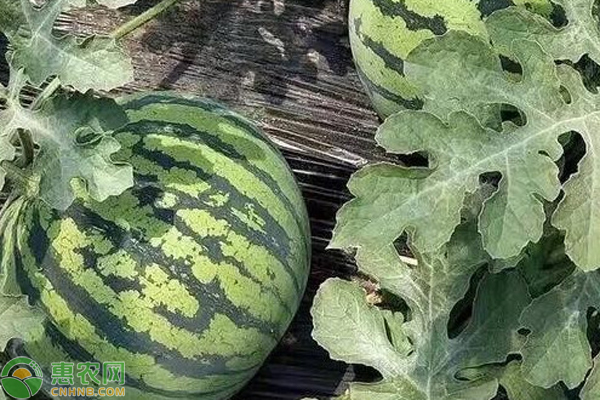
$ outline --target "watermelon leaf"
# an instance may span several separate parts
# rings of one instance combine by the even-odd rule
[[[524,8],[518,8],[514,7],[498,11],[490,16],[485,23],[496,47],[505,54],[510,54],[512,41],[520,39],[526,39],[538,42],[552,57],[558,60],[569,60],[576,63],[582,56],[586,54],[597,63],[600,63],[600,30],[594,14],[595,0],[554,0],[555,3],[563,8],[568,24],[560,28],[556,28],[546,19],[528,11]]]
[[[393,319],[397,325],[388,325],[386,317],[394,314],[369,304],[360,288],[346,281],[328,281],[320,290],[314,304],[315,338],[335,359],[368,365],[378,370],[384,379],[372,384],[351,383],[345,399],[375,399],[492,399],[500,384],[510,399],[567,399],[577,391],[586,400],[600,396],[599,373],[589,336],[595,327],[587,327],[590,310],[600,310],[600,248],[596,245],[600,234],[600,171],[598,158],[600,122],[600,94],[587,90],[577,69],[556,59],[577,61],[586,53],[594,60],[600,38],[589,0],[560,1],[570,21],[566,28],[541,29],[549,23],[522,10],[497,11],[488,21],[491,42],[455,30],[423,43],[409,54],[404,65],[405,76],[423,92],[423,110],[404,110],[388,118],[378,130],[377,140],[390,154],[423,154],[428,161],[424,167],[409,167],[388,163],[369,165],[354,175],[348,185],[354,197],[340,212],[330,247],[355,250],[361,272],[373,278],[384,291],[401,298],[411,311]],[[469,282],[477,287],[470,318],[462,315],[460,332],[450,330],[457,304],[464,307]],[[397,253],[396,243],[405,233],[418,266],[403,265]],[[564,178],[562,167],[584,152],[576,172]],[[465,204],[474,208],[470,214],[475,222],[465,224]],[[584,144],[564,144],[578,132]],[[509,54],[521,69],[506,61],[498,54]],[[506,118],[507,105],[518,112]],[[489,271],[478,282],[483,266]],[[482,191],[492,180],[493,190]],[[502,124],[493,124],[498,116],[504,119]]]
[[[497,56],[486,50],[487,43],[461,32],[451,32],[416,49],[409,58],[407,73],[424,88],[428,101],[427,111],[405,111],[392,116],[379,129],[376,140],[389,151],[401,154],[424,152],[429,156],[429,169],[409,169],[389,164],[369,166],[354,176],[349,186],[356,198],[341,209],[332,247],[362,247],[381,248],[407,231],[416,247],[424,251],[432,251],[444,244],[460,221],[460,210],[466,195],[476,191],[482,174],[499,172],[502,176],[497,192],[486,201],[478,223],[486,249],[493,258],[508,258],[519,254],[528,242],[536,242],[541,238],[545,216],[542,200],[553,201],[564,188],[565,196],[554,215],[553,224],[566,232],[567,253],[583,271],[600,268],[600,249],[595,244],[600,231],[600,189],[590,182],[600,180],[600,169],[595,167],[595,148],[600,145],[596,133],[600,127],[597,114],[600,109],[600,96],[585,89],[577,72],[567,65],[555,66],[553,58],[545,53],[538,44],[528,41],[515,41],[513,49],[525,72],[520,81],[508,75],[484,59]],[[558,178],[558,168],[555,163],[564,153],[558,138],[569,131],[580,132],[590,150],[580,164],[579,171],[563,188]],[[510,104],[522,111],[527,122],[523,127],[506,122],[502,133],[482,126],[477,119],[478,109],[489,104]],[[383,219],[388,229],[380,229]]]
[[[585,273],[578,270],[549,292],[536,299],[525,309],[521,318],[522,325],[531,331],[522,350],[523,359],[522,372],[528,381],[538,386],[549,387],[561,380],[570,388],[575,388],[583,381],[593,364],[591,347],[587,337],[587,310],[591,308],[600,309],[600,272]]]
[[[563,389],[558,385],[547,389],[536,386],[527,381],[524,377],[521,371],[521,363],[518,361],[510,361],[507,365],[493,366],[478,369],[475,373],[494,376],[505,390],[509,399],[513,399],[518,400],[522,399],[533,400],[567,400],[568,398]]]
[[[50,76],[57,76],[63,84],[84,92],[90,89],[101,90],[110,90],[133,80],[133,68],[130,59],[122,51],[112,37],[92,36],[81,40],[70,34],[57,37],[52,32],[56,19],[63,10],[74,5],[81,5],[81,1],[65,0],[49,0],[39,9],[29,0],[0,0],[0,8],[3,12],[0,16],[0,28],[8,38],[12,47],[9,57],[12,67],[16,69],[24,68],[25,72],[32,84],[39,86]]]
[[[438,251],[417,256],[418,264],[415,268],[403,264],[393,246],[389,246],[374,254],[363,248],[358,250],[357,258],[361,271],[377,280],[382,289],[402,298],[410,308],[411,319],[403,324],[388,324],[387,319],[392,317],[398,320],[402,317],[380,309],[367,303],[364,291],[354,283],[333,279],[326,282],[318,292],[312,312],[315,324],[313,336],[321,346],[326,348],[334,359],[371,366],[382,374],[384,380],[373,384],[352,383],[346,397],[355,400],[403,399],[410,400],[442,400],[446,399],[479,400],[494,398],[498,388],[498,379],[489,377],[457,380],[457,374],[464,369],[505,361],[509,354],[518,350],[520,342],[516,339],[520,313],[531,302],[526,283],[516,271],[486,274],[479,285],[472,317],[468,326],[456,337],[449,337],[448,326],[451,310],[466,294],[471,276],[488,260],[485,252],[481,249],[474,224],[466,224],[458,228],[449,244]],[[408,342],[412,344],[412,351],[407,351]]]
[[[111,195],[117,195],[133,185],[133,173],[131,165],[115,164],[109,157],[120,149],[119,143],[110,136],[111,132],[127,123],[127,118],[123,110],[114,100],[106,98],[96,98],[91,94],[71,93],[73,94],[60,93],[47,100],[37,111],[22,107],[15,101],[11,101],[8,109],[0,112],[4,136],[21,128],[31,133],[33,140],[41,147],[32,165],[24,171],[35,180],[39,180],[39,197],[55,209],[64,210],[73,202],[74,194],[71,185],[74,178],[84,180],[91,197],[101,202]]]

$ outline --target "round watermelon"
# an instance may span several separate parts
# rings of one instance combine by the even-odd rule
[[[375,0],[350,0],[349,34],[352,51],[358,73],[375,109],[382,118],[404,109],[417,109],[422,106],[418,89],[404,76],[404,60],[410,52],[425,40],[444,34],[449,30],[461,30],[487,39],[487,33],[482,19],[494,11],[512,5],[517,5],[527,7],[545,16],[550,16],[553,8],[549,0]]]
[[[77,200],[64,212],[53,210],[36,201],[23,205],[17,226],[17,281],[31,303],[41,306],[49,318],[24,344],[23,351],[46,369],[45,374],[51,376],[50,363],[63,361],[71,363],[125,361],[126,399],[167,399],[171,398],[226,399],[243,387],[258,369],[285,332],[299,306],[309,273],[310,237],[306,208],[290,169],[276,147],[250,122],[210,101],[168,93],[152,93],[122,99],[131,123],[113,134],[123,147],[113,159],[134,165],[135,187],[100,203],[91,199],[83,188],[76,186]]]

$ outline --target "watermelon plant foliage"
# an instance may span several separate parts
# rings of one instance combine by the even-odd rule
[[[389,116],[377,131],[377,142],[390,153],[406,155],[418,153],[427,158],[427,166],[413,167],[386,162],[367,166],[353,176],[348,186],[354,198],[341,209],[330,247],[354,250],[360,272],[378,284],[382,293],[397,300],[380,304],[369,303],[362,288],[353,283],[333,279],[322,285],[313,307],[315,322],[314,338],[336,359],[375,367],[383,379],[373,383],[352,383],[341,399],[464,399],[600,399],[596,325],[589,322],[600,308],[600,251],[597,245],[600,235],[598,132],[600,128],[600,94],[584,86],[584,76],[572,65],[584,56],[596,61],[600,38],[592,0],[555,1],[563,9],[568,22],[561,28],[522,8],[512,7],[495,12],[484,21],[490,41],[456,30],[422,43],[405,58],[405,77],[418,87],[423,105],[420,110],[405,110]],[[405,264],[399,255],[398,240],[405,235],[417,265]],[[584,154],[572,166],[572,151]]]
[[[129,82],[133,77],[132,61],[122,52],[114,37],[97,35],[81,39],[71,34],[59,34],[54,31],[56,20],[60,13],[75,7],[85,6],[87,1],[73,0],[48,0],[39,5],[29,0],[6,1],[1,0],[0,29],[9,40],[10,46],[6,56],[11,70],[10,80],[7,87],[0,85],[0,98],[5,106],[0,112],[0,187],[4,186],[7,173],[13,184],[14,192],[27,193],[41,198],[52,207],[65,210],[74,199],[71,184],[73,179],[83,180],[94,198],[101,201],[109,196],[119,194],[133,184],[133,174],[130,165],[113,163],[110,156],[119,150],[119,145],[109,134],[126,123],[125,114],[113,100],[96,95],[94,91],[109,90]],[[25,106],[21,100],[25,88],[38,94],[35,100]],[[131,2],[100,2],[109,6],[118,7]]]
[[[461,33],[451,33],[427,46],[414,51],[409,58],[411,75],[420,80],[429,100],[425,111],[403,111],[387,119],[377,133],[378,142],[389,151],[402,154],[424,151],[429,155],[430,169],[425,173],[387,164],[369,166],[353,178],[350,188],[357,197],[342,210],[333,245],[342,247],[389,243],[410,227],[412,242],[425,251],[434,250],[447,241],[460,220],[460,211],[465,196],[479,187],[479,175],[498,171],[503,175],[498,191],[486,201],[479,219],[479,225],[486,248],[494,258],[508,258],[518,255],[528,242],[536,242],[540,239],[544,221],[543,200],[554,201],[564,189],[564,197],[553,217],[554,225],[566,231],[567,251],[582,270],[594,270],[600,266],[600,250],[595,244],[600,223],[597,187],[589,183],[600,178],[594,166],[594,152],[588,153],[579,166],[580,171],[562,188],[555,162],[563,155],[559,137],[570,131],[577,131],[591,148],[596,147],[600,97],[586,89],[576,72],[568,66],[555,66],[552,58],[534,41],[516,41],[513,50],[525,72],[517,82],[502,70],[499,59],[484,42]],[[521,127],[507,123],[501,133],[480,124],[477,115],[482,104],[512,104],[522,112],[528,123]],[[394,229],[380,232],[381,218],[394,220]],[[386,186],[387,191],[373,190],[374,185]],[[443,85],[454,80],[465,85]],[[382,201],[382,196],[389,196],[389,201]]]
[[[356,67],[364,87],[371,100],[376,111],[384,118],[400,110],[418,108],[423,104],[419,96],[419,86],[414,84],[405,73],[404,63],[409,53],[425,40],[452,30],[459,30],[488,39],[487,30],[482,20],[496,10],[514,5],[534,11],[544,18],[551,19],[555,17],[554,8],[550,0],[521,0],[507,1],[491,0],[411,1],[377,0],[351,0],[349,16],[349,38]]]
[[[11,63],[15,69],[25,68],[30,83],[39,86],[50,76],[56,76],[65,84],[85,93],[88,89],[109,90],[127,83],[133,79],[133,68],[130,60],[117,44],[115,40],[108,36],[92,36],[80,39],[71,34],[58,36],[53,31],[56,19],[63,10],[78,4],[72,0],[49,0],[41,7],[37,7],[29,0],[1,0],[0,7],[3,11],[0,17],[0,29],[9,39],[12,46]]]

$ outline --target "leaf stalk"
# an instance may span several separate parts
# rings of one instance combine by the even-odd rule
[[[8,161],[3,161],[0,166],[6,173],[7,178],[11,181],[16,184],[16,189],[20,190],[23,193],[30,193],[34,185],[34,180],[21,168]]]
[[[25,167],[32,163],[35,155],[35,145],[32,138],[31,134],[23,129],[17,129],[17,135],[19,139],[22,149],[21,167]]]
[[[112,32],[110,36],[116,40],[121,39],[139,28],[152,20],[180,1],[181,0],[162,0],[162,1],[130,21],[124,24]]]
[[[30,107],[33,111],[38,108],[42,105],[44,101],[51,97],[61,86],[60,78],[56,77],[42,90],[42,91],[35,99],[32,103]]]

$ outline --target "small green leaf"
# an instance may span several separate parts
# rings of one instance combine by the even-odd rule
[[[600,30],[593,10],[595,6],[595,0],[554,0],[554,2],[562,7],[565,13],[568,24],[560,28],[556,28],[546,19],[528,11],[520,6],[501,10],[491,15],[486,21],[486,25],[496,47],[505,54],[510,54],[512,42],[518,39],[526,39],[538,42],[554,59],[577,61],[586,54],[593,60],[600,64]]]
[[[92,89],[99,90],[109,90],[127,83],[133,79],[133,68],[130,60],[110,37],[93,36],[83,39],[79,39],[72,35],[55,36],[52,31],[56,20],[60,13],[69,7],[80,4],[69,0],[48,0],[43,7],[38,8],[29,0],[0,0],[0,8],[2,12],[0,19],[0,28],[7,36],[11,44],[10,64],[15,69],[23,68],[31,83],[39,87],[49,76],[57,76],[64,85],[71,86],[82,92]]]
[[[131,166],[112,162],[111,155],[120,150],[120,144],[109,134],[114,130],[126,124],[128,120],[122,109],[111,99],[94,97],[90,94],[73,93],[57,95],[45,102],[39,110],[33,111],[21,107],[14,102],[6,111],[0,112],[0,119],[3,123],[5,131],[10,132],[20,128],[29,131],[40,148],[32,166],[28,171],[31,175],[39,178],[39,197],[55,209],[65,210],[74,200],[72,185],[73,179],[79,179],[84,182],[91,197],[101,202],[111,195],[117,195],[133,185],[133,172]],[[88,142],[81,142],[82,135],[88,138]],[[90,133],[93,132],[94,140],[89,141]]]
[[[527,380],[537,386],[548,388],[562,380],[569,388],[576,388],[585,378],[592,365],[592,356],[590,344],[587,337],[587,311],[591,308],[600,308],[600,274],[596,272],[586,273],[578,271],[567,278],[560,284],[544,295],[536,299],[525,309],[521,318],[522,325],[531,331],[522,350],[523,359],[522,372]]]
[[[384,311],[374,306],[369,305],[365,300],[366,294],[362,288],[352,282],[336,279],[330,279],[322,285],[315,299],[317,305],[313,309],[313,319],[316,327],[313,336],[317,342],[326,344],[332,358],[350,363],[368,365],[386,373],[392,376],[401,372],[392,367],[401,364],[407,355],[407,351],[399,352],[390,341],[386,333],[388,329],[384,316]],[[396,327],[395,335],[406,336]]]

